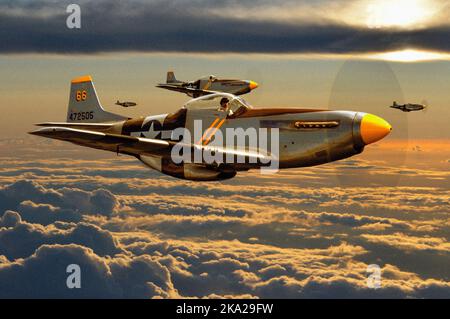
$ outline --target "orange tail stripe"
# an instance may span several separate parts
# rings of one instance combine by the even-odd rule
[[[224,124],[225,120],[226,119],[222,119],[220,123],[215,127],[212,133],[213,134],[210,134],[208,138],[203,142],[203,145],[207,145],[208,144],[210,140],[221,126]]]
[[[199,141],[198,140],[197,144],[202,144],[203,139],[207,136],[211,128],[213,128],[219,120],[219,118],[216,118],[209,127],[210,128],[206,129],[203,135]]]

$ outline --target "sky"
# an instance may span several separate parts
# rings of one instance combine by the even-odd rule
[[[450,93],[449,1],[436,0],[390,1],[351,0],[341,1],[203,1],[77,1],[81,8],[81,29],[66,28],[68,1],[0,1],[0,92],[2,113],[0,135],[0,298],[20,297],[203,298],[230,297],[255,298],[450,298],[450,169],[450,131],[448,127]],[[242,173],[230,181],[202,183],[179,180],[148,169],[135,159],[27,135],[34,123],[65,120],[71,78],[92,74],[100,100],[107,110],[132,117],[174,112],[188,100],[188,96],[155,88],[156,84],[165,81],[167,70],[173,70],[179,80],[194,80],[206,74],[257,81],[260,87],[243,97],[256,107],[297,107],[365,111],[382,117],[392,124],[393,132],[383,140],[366,148],[363,154],[341,161],[311,168],[283,170],[274,175],[260,175],[258,171]],[[81,266],[83,289],[66,288],[66,265],[74,263]],[[367,288],[367,266],[377,263],[382,271],[381,289]],[[404,113],[387,107],[394,102],[426,103],[427,111]],[[113,105],[118,99],[136,101],[138,107],[125,109]]]

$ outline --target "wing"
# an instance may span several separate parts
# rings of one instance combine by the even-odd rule
[[[79,145],[104,150],[123,153],[132,155],[147,154],[156,154],[164,156],[165,155],[170,154],[171,142],[161,140],[122,135],[104,133],[102,132],[64,127],[47,127],[29,133],[31,134],[65,141],[67,141]]]
[[[80,129],[65,127],[54,127],[47,127],[30,132],[30,134],[60,140],[67,141],[79,145],[104,150],[132,155],[155,155],[165,157],[170,157],[172,148],[177,142],[123,135],[106,133],[84,129]],[[184,144],[180,143],[180,147],[187,147],[194,151],[197,149],[221,154],[225,158],[228,154],[234,158],[238,157],[245,158],[245,162],[253,161],[260,162],[267,162],[273,159],[269,154],[264,154],[252,151],[230,149],[206,145],[206,146],[194,144]]]
[[[191,149],[191,157],[197,151],[202,151],[207,152],[212,156],[216,155],[220,158],[224,158],[225,162],[228,157],[233,158],[233,162],[230,164],[241,163],[263,163],[267,164],[273,160],[277,160],[277,158],[267,152],[262,152],[247,150],[234,149],[223,147],[210,145],[192,144],[185,144],[179,141],[178,146]],[[171,156],[177,157],[177,152]],[[182,157],[177,158],[181,159]],[[185,152],[182,153],[185,154]]]
[[[165,89],[178,92],[189,94],[197,96],[202,96],[217,93],[216,91],[204,90],[178,86],[177,85],[163,84],[158,84],[156,87]]]

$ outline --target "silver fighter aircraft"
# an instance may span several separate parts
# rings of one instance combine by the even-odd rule
[[[418,111],[426,109],[426,105],[424,104],[415,104],[409,103],[400,105],[395,101],[392,103],[394,104],[389,107],[393,108],[398,109],[404,112]]]
[[[133,102],[125,101],[127,102],[120,102],[118,99],[117,102],[114,104],[116,105],[124,107],[133,107],[137,105],[137,103]]]
[[[66,122],[49,122],[37,124],[41,128],[29,133],[36,135],[70,142],[79,145],[134,156],[149,167],[171,176],[184,179],[200,181],[222,180],[234,177],[236,172],[265,167],[267,163],[276,161],[280,169],[318,165],[350,157],[362,152],[365,146],[384,138],[391,130],[391,126],[383,119],[374,115],[360,112],[291,108],[254,108],[241,98],[227,93],[217,93],[190,100],[176,112],[133,119],[105,111],[99,101],[91,77],[85,76],[72,81]],[[245,145],[239,148],[221,147],[212,146],[215,138],[220,133],[228,138],[225,132],[228,128],[245,133],[253,128],[259,134],[264,130],[278,132],[277,149],[261,150],[261,145]],[[224,160],[220,162],[180,162],[173,157],[173,149],[181,144],[198,151],[223,155]],[[195,130],[196,124],[201,124],[204,129],[200,133],[200,138],[193,136],[188,140],[181,141],[176,133],[178,129]],[[244,157],[244,162],[235,162],[237,156]],[[241,136],[230,136],[233,139]]]
[[[221,92],[237,95],[245,94],[250,92],[254,89],[258,87],[257,83],[253,81],[233,79],[220,79],[213,75],[205,76],[197,80],[186,82],[180,81],[175,78],[174,72],[170,71],[167,74],[166,84],[158,84],[156,87],[184,93],[191,97],[196,97]]]

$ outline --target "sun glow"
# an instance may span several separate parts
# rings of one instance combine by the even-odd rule
[[[432,17],[435,13],[434,7],[432,1],[428,0],[377,0],[375,1],[371,1],[367,5],[367,25],[371,28],[419,28]]]
[[[415,50],[411,49],[399,51],[373,54],[368,57],[372,59],[391,61],[396,62],[417,62],[439,60],[450,60],[450,54],[435,52]]]

